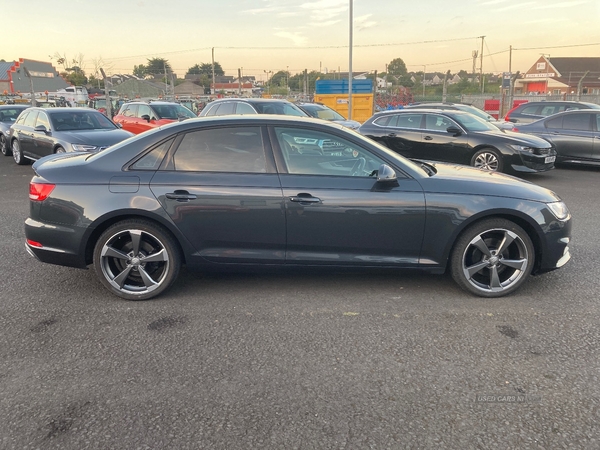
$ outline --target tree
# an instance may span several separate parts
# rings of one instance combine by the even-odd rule
[[[162,58],[152,58],[147,60],[148,62],[146,66],[146,70],[145,73],[152,76],[163,75],[166,73],[172,73],[172,69],[169,63],[166,59]]]
[[[133,71],[133,75],[139,78],[143,78],[146,76],[147,72],[147,68],[145,65],[141,64],[139,65],[134,65]]]
[[[401,58],[394,58],[388,65],[387,69],[389,74],[398,78],[405,77],[407,74],[407,70],[406,66],[404,62]]]

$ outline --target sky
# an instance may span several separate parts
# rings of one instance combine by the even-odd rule
[[[59,70],[56,54],[80,60],[87,74],[93,74],[100,63],[107,74],[132,73],[134,65],[145,64],[149,58],[165,58],[180,78],[194,65],[211,62],[213,49],[215,61],[219,62],[226,74],[236,76],[240,68],[243,75],[262,80],[280,70],[288,70],[293,75],[304,70],[327,72],[348,72],[350,29],[349,10],[352,3],[353,24],[352,71],[382,72],[393,58],[402,58],[409,71],[446,72],[473,71],[473,50],[481,54],[483,44],[483,72],[527,71],[543,53],[551,57],[600,56],[600,0],[238,0],[27,0],[22,3],[12,0],[0,0],[0,15],[20,20],[3,20],[2,33],[5,38],[0,46],[0,58],[9,61],[21,58],[53,62]],[[477,72],[481,63],[477,57]]]

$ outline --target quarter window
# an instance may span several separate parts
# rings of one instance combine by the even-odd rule
[[[256,173],[266,173],[266,161],[261,131],[260,127],[227,127],[194,131],[186,134],[179,145],[173,159],[174,169],[180,171],[227,172]]]
[[[256,114],[256,111],[249,105],[245,103],[241,102],[240,101],[237,105],[236,110],[236,114]]]

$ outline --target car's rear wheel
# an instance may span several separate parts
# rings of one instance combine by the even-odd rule
[[[503,168],[502,160],[500,154],[496,150],[489,148],[485,148],[476,152],[473,156],[471,160],[471,166],[485,170],[490,171],[496,171],[501,172]]]
[[[517,290],[530,274],[535,260],[535,251],[531,240],[527,233],[518,225],[508,220],[498,218],[484,220],[471,226],[462,233],[457,240],[451,256],[451,272],[454,279],[460,287],[476,295],[489,298],[504,296]]]
[[[55,149],[55,153],[57,154],[61,153],[65,153],[65,149],[61,146],[59,146]]]
[[[20,165],[24,165],[28,163],[28,161],[22,154],[20,147],[19,141],[15,138],[12,142],[12,152],[13,158],[16,164]]]
[[[9,148],[9,145],[5,136],[1,134],[0,135],[0,150],[4,156],[10,156],[11,152]]]
[[[181,253],[175,240],[165,229],[149,221],[133,219],[116,223],[105,231],[97,241],[94,251],[94,263],[96,272],[102,284],[119,297],[129,300],[144,300],[157,296],[170,286],[177,277],[181,264]]]

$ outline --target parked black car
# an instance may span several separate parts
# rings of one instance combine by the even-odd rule
[[[537,121],[525,124],[517,124],[513,131],[536,135],[545,139],[552,143],[557,152],[557,162],[596,165],[600,165],[600,111],[588,109],[562,112]]]
[[[115,295],[132,300],[146,299],[162,293],[175,279],[182,264],[220,270],[234,266],[287,266],[297,270],[308,266],[422,269],[441,274],[448,268],[461,288],[484,297],[497,297],[515,291],[531,273],[541,273],[561,267],[570,259],[569,247],[571,220],[567,208],[557,195],[544,188],[505,175],[445,164],[414,163],[342,126],[314,119],[254,115],[194,119],[169,125],[144,133],[96,154],[55,155],[36,162],[30,186],[30,215],[25,224],[26,248],[41,261],[80,268],[93,264],[102,283]],[[337,142],[335,151],[324,151],[317,143],[324,140]]]
[[[382,143],[399,154],[411,158],[449,162],[468,165],[491,171],[537,172],[553,169],[556,152],[550,143],[541,138],[502,130],[471,114],[462,111],[414,109],[404,109],[379,112],[366,121],[359,129],[360,133]]]
[[[0,151],[5,156],[11,156],[10,146],[8,138],[10,128],[16,121],[21,112],[29,107],[26,105],[20,105],[13,104],[9,105],[0,105]]]
[[[34,107],[22,112],[15,123],[11,126],[8,138],[14,160],[19,165],[26,164],[31,160],[35,160],[54,153],[75,152],[98,152],[129,137],[134,135],[121,129],[101,113],[90,108],[40,108]]]
[[[308,117],[308,114],[303,111],[294,104],[286,100],[280,99],[248,98],[221,98],[208,103],[200,113],[198,117],[230,115],[235,114],[239,115],[256,114],[269,114],[284,115]]]
[[[600,105],[591,103],[572,101],[534,101],[520,104],[513,108],[506,114],[504,119],[506,122],[519,123],[529,123],[557,113],[570,110],[593,109],[600,109]]]

